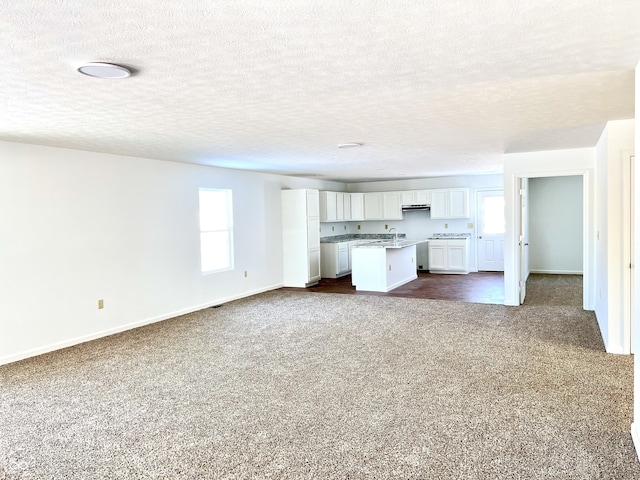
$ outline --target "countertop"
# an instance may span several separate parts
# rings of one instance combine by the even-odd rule
[[[364,240],[364,241],[387,240],[393,240],[396,236],[393,234],[343,234],[345,235],[340,235],[325,237],[321,237],[320,240],[321,243],[338,243],[350,241]],[[406,234],[402,233],[398,233],[398,238],[403,240],[406,238]]]
[[[403,248],[427,242],[427,239],[421,240],[411,240],[401,239],[397,240],[391,239],[383,239],[385,240],[372,241],[368,241],[365,243],[354,245],[353,249],[354,248]]]
[[[470,233],[435,233],[428,237],[429,240],[445,240],[464,239],[462,240],[470,239],[471,235]]]

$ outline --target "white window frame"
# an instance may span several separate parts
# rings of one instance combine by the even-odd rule
[[[202,274],[209,274],[218,272],[234,270],[233,225],[232,189],[199,187],[199,217],[200,239],[200,266]],[[209,268],[205,263],[207,255],[207,243],[206,238],[212,233],[221,233],[226,232],[226,244],[227,256],[225,265],[218,268]],[[224,204],[218,207],[224,209],[224,224],[215,226],[207,226],[202,216],[207,213],[203,211],[203,197],[207,192],[224,193]]]

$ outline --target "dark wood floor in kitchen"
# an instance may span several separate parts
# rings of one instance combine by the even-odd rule
[[[433,274],[426,272],[418,272],[417,279],[386,293],[356,291],[352,285],[350,275],[337,279],[322,279],[318,285],[307,288],[306,291],[317,292],[368,295],[374,295],[459,301],[475,303],[504,304],[504,277],[503,272],[480,272],[463,275]]]

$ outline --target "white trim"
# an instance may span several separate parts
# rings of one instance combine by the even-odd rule
[[[549,274],[554,274],[579,275],[583,275],[583,271],[560,270],[548,270],[534,269],[530,269],[530,273]]]
[[[282,283],[225,298],[162,315],[138,321],[110,329],[105,330],[88,335],[78,337],[38,348],[25,351],[0,358],[0,365],[4,365],[61,349],[130,330],[150,324],[155,323],[218,305],[284,287]]]
[[[557,177],[564,176],[583,176],[583,182],[583,308],[587,310],[594,310],[592,286],[591,284],[593,275],[592,271],[593,265],[591,258],[591,248],[592,240],[590,234],[592,228],[590,199],[592,192],[590,169],[581,167],[575,169],[542,171],[538,170],[510,172],[505,175],[505,202],[509,205],[505,208],[507,227],[505,234],[505,298],[504,305],[511,306],[519,306],[520,256],[520,249],[516,248],[518,244],[518,235],[516,225],[519,225],[520,217],[519,206],[519,180],[523,178]],[[509,257],[513,272],[506,272]]]
[[[630,353],[626,351],[625,350],[624,345],[616,345],[614,346],[610,345],[606,345],[605,347],[605,351],[610,354],[627,355]]]

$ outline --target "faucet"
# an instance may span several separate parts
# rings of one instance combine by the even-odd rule
[[[399,242],[398,241],[398,233],[396,228],[394,227],[393,227],[389,229],[388,233],[390,234],[393,229],[395,235],[394,240],[395,243]]]

